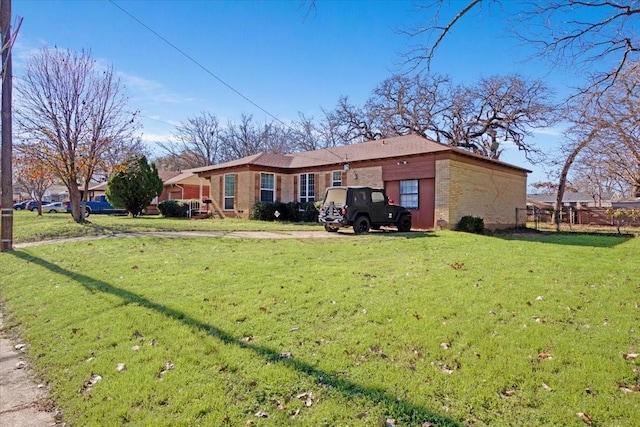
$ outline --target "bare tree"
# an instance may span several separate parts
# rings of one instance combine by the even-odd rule
[[[519,13],[510,13],[512,24],[511,32],[516,37],[537,48],[538,55],[555,65],[562,64],[593,66],[594,78],[590,81],[591,85],[604,85],[605,90],[615,80],[623,69],[637,66],[637,59],[640,52],[639,24],[640,4],[637,0],[609,0],[605,1],[561,0],[538,2],[523,0],[506,3],[499,0],[469,0],[457,6],[452,17],[443,19],[445,0],[434,0],[420,3],[418,9],[427,11],[432,18],[426,23],[422,22],[414,28],[401,31],[413,40],[427,40],[415,44],[404,54],[405,64],[410,72],[417,71],[421,72],[428,71],[437,49],[448,34],[466,18],[471,19],[472,11],[481,9],[482,4],[504,8],[507,13],[517,9]]]
[[[316,122],[313,117],[309,117],[302,113],[299,113],[299,119],[291,124],[290,129],[290,138],[292,139],[291,152],[306,151],[312,151],[346,144],[340,135],[340,122],[335,112],[330,110],[322,109],[323,116],[321,120]]]
[[[636,64],[630,64],[629,68],[625,68],[620,71],[613,85],[611,90],[607,91],[601,102],[603,107],[602,114],[608,122],[612,131],[610,136],[602,141],[610,143],[616,140],[620,142],[609,150],[612,160],[617,166],[618,177],[626,182],[630,191],[630,195],[634,197],[640,197],[640,66]]]
[[[134,140],[133,133],[138,129],[137,113],[127,111],[127,101],[120,81],[115,75],[113,68],[100,69],[89,53],[84,51],[79,53],[60,49],[50,50],[45,48],[31,58],[26,67],[24,75],[17,86],[18,98],[16,117],[21,139],[37,148],[47,167],[59,177],[69,190],[73,219],[78,222],[84,222],[81,191],[83,185],[85,198],[89,184],[95,172],[99,169],[106,168],[109,156],[127,151]]]
[[[549,60],[554,64],[564,63],[573,66],[579,65],[596,68],[589,85],[603,85],[603,92],[616,81],[623,69],[631,70],[638,67],[637,59],[640,52],[640,38],[638,34],[640,18],[640,3],[636,0],[617,0],[597,1],[575,0],[557,0],[542,2],[526,2],[526,10],[520,17],[518,28],[513,32],[521,39],[537,48],[539,57]]]
[[[292,147],[294,151],[312,151],[325,148],[322,134],[320,130],[320,126],[315,122],[313,117],[308,117],[303,113],[299,113],[298,121],[292,123],[291,136],[294,142],[294,147]]]
[[[372,96],[368,98],[363,107],[358,107],[351,104],[346,96],[340,98],[336,107],[331,116],[336,127],[336,133],[344,144],[410,134],[416,134],[436,140],[440,139],[440,129],[438,121],[442,120],[442,115],[450,106],[451,101],[450,97],[451,91],[449,78],[441,76],[420,76],[410,77],[399,75],[395,75],[380,83],[373,91]]]
[[[252,115],[243,114],[239,123],[229,122],[227,127],[221,135],[223,146],[222,161],[229,161],[256,154],[260,152],[285,153],[291,152],[294,145],[292,139],[290,129],[273,123],[265,123],[262,125],[255,123]]]
[[[370,111],[370,115],[377,117],[381,134],[387,136],[414,134],[440,141],[441,131],[441,121],[445,112],[451,109],[452,97],[452,91],[450,79],[446,76],[434,75],[408,77],[400,75],[394,75],[381,83],[374,91],[374,96],[368,100],[365,108]]]
[[[346,97],[340,98],[334,114],[339,124],[339,134],[345,143],[412,134],[416,134],[453,146],[459,147],[490,158],[498,159],[503,149],[502,144],[513,144],[532,161],[538,160],[540,153],[526,138],[535,128],[548,126],[558,120],[557,109],[551,100],[552,93],[541,80],[526,80],[519,75],[497,76],[481,79],[476,85],[452,87],[449,78],[441,76],[418,76],[411,77],[396,75],[382,82],[374,91],[363,107],[352,106]]]
[[[337,131],[342,143],[346,145],[371,140],[378,139],[384,136],[380,131],[379,125],[376,121],[376,116],[370,111],[364,110],[366,108],[358,107],[350,103],[348,96],[341,96],[333,113],[338,123]]]
[[[511,144],[521,150],[530,161],[534,162],[542,160],[542,153],[526,139],[533,129],[547,127],[558,121],[558,110],[553,101],[553,95],[549,88],[540,80],[529,80],[515,74],[505,76],[495,76],[481,79],[477,84],[467,87],[458,87],[453,95],[452,107],[443,111],[444,122],[439,132],[443,135],[449,145],[460,147],[490,158],[498,159],[506,144]]]
[[[198,115],[190,118],[180,124],[176,129],[173,135],[175,142],[163,143],[159,144],[161,148],[167,155],[180,160],[180,169],[185,169],[218,164],[222,155],[222,146],[221,131],[218,118],[215,114],[204,111]]]
[[[405,66],[409,67],[408,73],[418,72],[418,74],[429,71],[431,63],[437,49],[448,33],[452,31],[454,27],[464,16],[469,14],[474,8],[482,3],[482,0],[470,0],[461,6],[452,18],[443,22],[441,16],[444,0],[432,0],[427,2],[416,4],[417,12],[425,10],[432,16],[428,25],[421,23],[414,28],[407,30],[399,30],[399,32],[405,34],[413,39],[426,38],[427,40],[426,44],[420,43],[411,46],[407,52],[402,55],[405,59]],[[499,0],[493,0],[495,3]]]
[[[601,130],[597,137],[584,153],[584,157],[597,157],[606,168],[608,179],[620,182],[624,184],[623,195],[640,197],[640,152],[640,67],[631,66],[620,71],[618,77],[611,88],[597,100],[597,117],[590,118],[593,123],[596,119],[602,122]]]
[[[339,130],[340,124],[338,118],[333,111],[327,110],[323,108],[322,112],[324,116],[319,125],[319,132],[321,136],[322,144],[322,148],[329,148],[337,146],[343,143],[339,135]]]
[[[166,154],[155,158],[154,162],[160,171],[166,170],[173,171],[180,171],[191,168],[198,164],[196,157],[192,153],[188,152],[179,152],[181,153],[170,154]]]
[[[32,196],[37,203],[38,214],[42,216],[42,206],[44,195],[49,188],[53,185],[56,180],[55,176],[50,169],[44,163],[38,150],[31,145],[27,144],[20,144],[16,146],[15,155],[13,160],[16,179],[17,184]]]
[[[612,196],[629,197],[631,193],[628,183],[622,176],[629,173],[626,156],[615,145],[603,146],[595,141],[590,145],[585,147],[577,157],[570,175],[571,182],[582,192],[589,193],[597,203],[601,203],[604,199]]]
[[[632,64],[629,68],[623,68],[611,86],[605,89],[596,84],[592,85],[590,91],[582,94],[573,101],[569,117],[572,125],[565,134],[567,142],[564,148],[566,156],[559,179],[556,209],[559,212],[568,174],[572,165],[585,149],[599,150],[602,158],[608,158],[616,171],[617,177],[625,180],[633,196],[640,194],[640,121],[640,69]],[[559,217],[556,222],[556,229],[560,229]]]

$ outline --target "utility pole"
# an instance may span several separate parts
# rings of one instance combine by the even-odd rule
[[[12,139],[12,67],[11,50],[12,44],[10,23],[11,19],[11,0],[0,0],[0,26],[2,46],[2,71],[1,132],[1,168],[0,187],[2,191],[2,196],[0,200],[1,210],[1,230],[0,251],[11,251],[13,247],[13,202]]]

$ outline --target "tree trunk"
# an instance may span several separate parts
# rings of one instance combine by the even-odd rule
[[[72,216],[74,220],[78,223],[84,222],[85,218],[84,212],[82,211],[81,200],[81,193],[79,188],[76,182],[72,181],[69,186],[69,194],[72,211]]]
[[[566,179],[570,168],[580,151],[586,147],[593,139],[597,131],[594,130],[581,142],[573,149],[567,158],[564,165],[560,176],[555,206],[555,215],[556,231],[560,232],[561,215],[562,209],[562,202],[566,185]]]

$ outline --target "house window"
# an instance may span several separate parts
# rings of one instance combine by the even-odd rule
[[[342,171],[333,171],[332,174],[332,186],[342,186]]]
[[[400,204],[406,208],[411,209],[419,209],[418,200],[419,200],[418,193],[418,180],[404,180],[400,182]]]
[[[275,184],[275,175],[268,173],[261,173],[260,180],[260,202],[274,202]]]
[[[299,182],[299,203],[306,203],[315,201],[315,185],[314,174],[301,174]]]
[[[224,175],[224,210],[233,210],[234,206],[235,194],[235,175]]]

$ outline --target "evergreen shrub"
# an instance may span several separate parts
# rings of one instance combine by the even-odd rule
[[[463,216],[460,220],[456,226],[456,231],[462,231],[466,232],[479,234],[483,234],[485,229],[484,222],[483,218],[479,217],[469,216]]]
[[[164,217],[183,218],[188,216],[189,205],[181,201],[175,200],[169,200],[158,203],[158,209]]]

